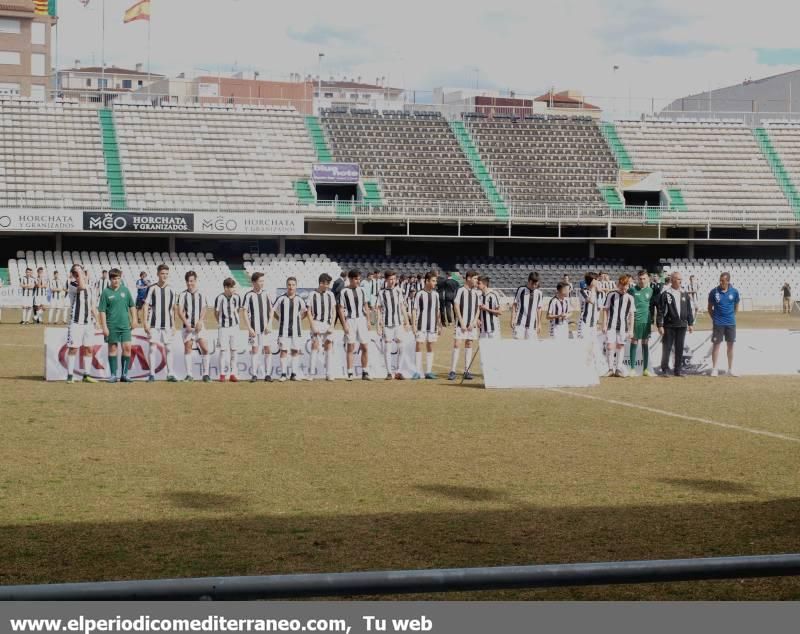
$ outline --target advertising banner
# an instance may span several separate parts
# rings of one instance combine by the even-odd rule
[[[278,213],[212,212],[195,212],[195,232],[203,234],[236,234],[256,236],[261,235],[303,235],[305,231],[305,217],[299,214],[289,213],[282,214]]]
[[[115,212],[85,211],[83,215],[83,229],[87,231],[118,232],[176,233],[194,233],[194,213],[153,212]]]
[[[315,183],[328,184],[358,184],[360,179],[360,168],[358,164],[354,163],[319,163],[312,166],[312,179]]]
[[[51,381],[65,380],[67,376],[67,328],[46,328],[45,333],[46,380]],[[133,380],[145,380],[151,372],[150,359],[150,342],[142,329],[133,331],[131,369],[129,375]],[[75,377],[81,378],[86,370],[93,377],[101,380],[109,378],[107,347],[104,343],[102,332],[97,330],[93,346],[90,367],[83,369],[79,368],[80,360],[76,364]],[[415,360],[414,343],[411,333],[406,333],[406,339],[400,344],[388,344],[392,347],[393,369],[397,367],[398,347],[403,348],[401,374],[410,379],[415,371],[413,365]],[[387,373],[384,358],[384,344],[373,331],[369,349],[369,371],[373,378],[383,379]],[[251,360],[247,332],[240,330],[237,342],[236,371],[241,380],[251,376]],[[343,332],[335,331],[333,339],[332,351],[334,355],[333,374],[334,378],[344,378],[346,374],[346,359]],[[172,346],[172,365],[174,375],[180,379],[186,377],[186,370],[181,335],[176,331]],[[216,330],[208,330],[208,343],[210,358],[210,375],[213,380],[219,378],[219,355]],[[166,350],[162,344],[155,344],[158,349],[153,373],[159,381],[166,379]],[[299,356],[299,367],[302,374],[309,375],[310,365],[311,338],[307,337]],[[201,379],[202,366],[199,352],[196,347],[193,351],[192,377]],[[272,374],[276,379],[280,374],[280,362],[278,353],[272,355]],[[357,351],[354,357],[354,368],[357,378],[361,375],[360,356]],[[276,334],[267,339],[272,351],[278,350]],[[320,360],[319,374],[312,378],[325,380],[324,365]],[[263,356],[259,355],[259,362],[263,362]]]
[[[38,232],[78,232],[82,230],[82,217],[80,211],[57,210],[43,211],[11,209],[0,209],[0,232],[4,231],[15,232],[23,231]]]

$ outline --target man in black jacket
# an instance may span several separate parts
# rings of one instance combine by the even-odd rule
[[[692,333],[695,319],[689,294],[681,290],[682,277],[679,272],[673,272],[669,278],[669,285],[665,287],[656,302],[657,314],[656,319],[659,333],[662,337],[662,346],[661,375],[668,376],[670,355],[674,348],[675,357],[674,374],[677,378],[683,376],[682,369],[683,354],[686,332]]]

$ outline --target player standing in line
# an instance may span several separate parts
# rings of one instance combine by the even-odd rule
[[[337,302],[335,294],[329,289],[332,279],[330,275],[323,273],[318,278],[319,285],[317,290],[313,291],[309,298],[309,308],[312,320],[312,345],[310,369],[311,376],[318,373],[320,351],[324,351],[326,380],[333,381],[333,356],[332,352],[334,321],[336,317],[336,308]]]
[[[264,290],[265,282],[264,273],[255,271],[251,276],[252,288],[244,296],[244,320],[248,331],[249,343],[251,355],[251,377],[250,382],[258,382],[258,355],[263,353],[265,382],[272,382],[272,353],[267,339],[272,329],[273,308],[267,292]]]
[[[83,382],[90,383],[98,383],[95,379],[90,376],[87,369],[92,363],[95,328],[93,321],[97,316],[93,292],[86,277],[86,273],[80,265],[74,264],[70,270],[71,281],[69,282],[68,297],[70,306],[69,313],[69,324],[67,334],[67,346],[68,350],[67,365],[67,383],[74,383],[74,372],[77,355],[81,351],[84,373]]]
[[[95,289],[98,296],[102,296],[103,291],[110,286],[109,273],[105,268],[101,273],[101,277],[95,282]],[[121,280],[121,273],[120,275],[120,282]]]
[[[306,317],[312,329],[311,318],[306,303],[297,293],[297,280],[293,277],[289,277],[286,282],[286,293],[277,298],[273,309],[278,318],[278,343],[280,350],[280,361],[281,373],[279,381],[284,383],[287,379],[287,370],[291,381],[304,380],[312,380],[310,376],[303,376],[298,363],[298,356],[305,342],[302,331],[301,320]],[[287,358],[290,352],[291,360]]]
[[[144,322],[144,316],[143,309],[148,289],[151,284],[147,277],[146,272],[142,271],[140,274],[139,278],[136,282],[136,290],[137,294],[136,301],[136,305],[137,311],[140,311],[140,316]]]
[[[36,279],[31,268],[26,268],[24,276],[20,278],[20,283],[22,298],[22,315],[20,324],[30,324],[33,310],[34,296],[36,283]]]
[[[108,383],[117,383],[117,345],[122,344],[122,364],[120,381],[126,383],[131,382],[128,373],[130,367],[132,330],[138,326],[134,299],[126,288],[121,285],[121,270],[114,268],[109,273],[109,286],[104,289],[100,297],[98,312],[99,320],[108,348],[108,355],[111,375]]]
[[[448,380],[455,380],[460,346],[460,341],[464,342],[465,351],[464,380],[473,380],[473,376],[469,371],[473,356],[473,343],[478,335],[482,294],[477,288],[478,272],[471,270],[466,273],[464,286],[459,287],[455,295],[454,303],[455,323],[455,330],[450,371],[448,375]]]
[[[623,274],[619,279],[616,290],[610,292],[606,299],[602,330],[607,338],[607,359],[609,370],[607,375],[621,378],[626,376],[624,365],[624,345],[632,337],[634,321],[634,303],[633,298],[628,292],[631,280],[631,275]]]
[[[40,266],[37,270],[37,275],[35,281],[34,295],[33,299],[34,313],[34,323],[43,324],[44,306],[47,302],[47,295],[49,287],[49,282],[45,275],[44,269]]]
[[[389,270],[384,273],[384,288],[379,291],[377,306],[378,313],[377,328],[378,334],[382,336],[384,347],[384,358],[387,371],[386,380],[399,379],[404,378],[401,372],[402,364],[402,339],[401,334],[410,330],[410,322],[402,292],[397,286],[397,277],[394,271]],[[396,373],[392,373],[392,343],[397,344],[398,350],[397,369]]]
[[[487,276],[479,276],[478,281],[478,289],[481,293],[481,303],[479,307],[481,312],[480,319],[480,339],[491,339],[500,338],[501,333],[500,326],[500,316],[502,311],[499,298],[496,292],[490,288],[490,278]]]
[[[650,283],[650,277],[646,270],[640,270],[637,275],[638,279],[638,284],[630,288],[628,292],[634,298],[634,329],[630,344],[630,362],[631,374],[634,375],[637,362],[637,347],[641,342],[643,363],[642,376],[647,377],[651,376],[649,365],[649,343],[656,306],[657,297]]]
[[[237,339],[240,323],[240,312],[242,308],[242,301],[240,296],[234,292],[236,284],[235,280],[227,277],[223,282],[223,293],[217,296],[215,303],[215,312],[218,324],[218,339],[220,372],[219,381],[225,383],[227,375],[233,383],[239,382],[236,371]]]
[[[177,382],[177,378],[173,374],[173,366],[172,345],[175,334],[175,323],[174,318],[177,295],[172,288],[168,285],[169,267],[163,263],[157,266],[157,283],[149,287],[143,308],[143,326],[149,341],[149,352],[150,372],[147,381],[151,383],[156,381],[155,375],[158,356],[158,344],[163,345],[165,352],[165,360],[168,382]]]
[[[425,379],[434,380],[438,377],[433,372],[433,362],[434,358],[433,345],[438,339],[442,326],[440,300],[437,288],[438,279],[436,273],[431,271],[424,275],[424,288],[416,294],[412,320],[416,344],[416,363],[417,371],[412,378],[416,380],[420,379],[423,371],[422,362],[422,350],[424,345],[426,352],[426,371],[424,375]]]
[[[184,355],[186,374],[184,381],[193,382],[192,369],[192,355],[193,345],[196,344],[200,353],[202,366],[202,380],[207,383],[211,381],[210,376],[210,362],[205,322],[207,304],[204,296],[197,290],[197,274],[193,271],[189,271],[185,274],[186,290],[181,293],[178,299],[177,312],[183,324],[182,338],[184,345]]]
[[[361,354],[362,380],[371,380],[368,370],[368,347],[370,340],[370,324],[371,310],[368,304],[366,292],[360,285],[360,271],[351,269],[348,274],[349,285],[342,292],[339,299],[338,312],[344,329],[347,348],[347,381],[353,381],[353,356],[357,344]]]
[[[580,316],[578,322],[578,338],[585,340],[593,345],[596,340],[597,326],[603,309],[603,305],[601,293],[598,288],[600,281],[595,274],[590,272],[585,275],[583,287],[579,292],[581,306],[580,311]]]
[[[547,318],[549,322],[549,333],[551,339],[560,340],[564,340],[569,339],[569,323],[568,319],[571,312],[569,294],[572,288],[571,284],[567,281],[562,281],[557,284],[556,289],[556,295],[550,299],[547,311]]]
[[[49,283],[50,295],[50,304],[48,312],[48,324],[59,323],[67,323],[67,309],[65,301],[65,296],[68,289],[65,287],[58,270],[54,270]]]
[[[538,341],[539,316],[543,306],[543,294],[539,287],[539,273],[531,272],[528,277],[527,285],[521,287],[516,291],[511,316],[511,325],[514,339],[521,339]]]

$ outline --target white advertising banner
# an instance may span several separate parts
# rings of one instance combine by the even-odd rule
[[[51,381],[65,380],[67,376],[67,365],[66,328],[47,328],[45,332],[46,380]],[[143,330],[138,329],[133,331],[130,377],[136,380],[146,379],[150,374],[150,343]],[[97,331],[93,347],[91,365],[87,372],[96,379],[107,379],[109,375],[107,349],[101,331]],[[373,331],[369,348],[369,371],[373,379],[383,379],[387,373],[383,353],[385,345]],[[236,361],[238,378],[248,379],[251,374],[251,360],[246,331],[240,331],[238,340]],[[343,332],[335,331],[332,349],[334,356],[333,373],[335,378],[344,378],[346,374],[346,361]],[[414,340],[410,332],[400,345],[403,349],[401,373],[407,378],[411,378],[415,370]],[[180,333],[176,333],[172,347],[173,374],[180,379],[184,378],[186,370]],[[219,351],[217,347],[217,330],[208,330],[208,340],[210,359],[210,377],[215,380],[219,375]],[[158,349],[154,374],[158,380],[166,379],[166,351],[163,345],[155,344]],[[300,369],[303,374],[308,374],[310,361],[311,342],[308,338],[300,355]],[[200,379],[202,369],[199,351],[194,348],[192,374],[195,379]],[[280,362],[278,354],[272,354],[272,376],[280,376]],[[354,358],[354,370],[359,378],[361,373],[360,356],[357,349]],[[397,366],[398,344],[392,344],[393,369]],[[277,350],[277,338],[273,334],[269,341],[272,351]],[[324,379],[324,364],[320,361],[319,373],[315,378]],[[78,378],[84,375],[77,362],[75,374]],[[264,363],[261,354],[258,362]]]
[[[304,215],[291,213],[266,213],[226,212],[222,213],[210,212],[195,212],[195,233],[220,235],[229,234],[260,235],[301,235],[305,234]]]
[[[41,211],[16,209],[0,209],[0,231],[17,232],[21,231],[40,232],[82,232],[82,212],[66,210],[45,210]]]

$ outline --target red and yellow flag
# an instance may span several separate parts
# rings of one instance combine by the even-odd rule
[[[129,23],[138,20],[150,20],[150,4],[151,0],[139,0],[138,2],[126,10],[124,17],[124,23]]]
[[[34,0],[35,13],[39,15],[49,15],[49,0]]]

